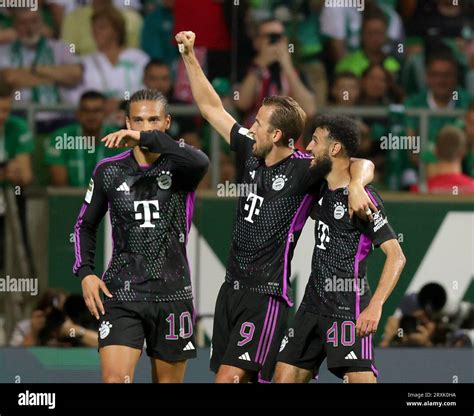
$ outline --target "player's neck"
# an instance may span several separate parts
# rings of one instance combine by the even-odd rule
[[[272,150],[270,152],[265,158],[265,163],[267,167],[270,167],[278,163],[284,159],[288,157],[293,153],[293,149],[290,148],[285,146],[273,146]]]
[[[326,177],[327,182],[330,189],[336,189],[343,188],[348,186],[351,178],[350,175],[350,159],[339,159],[335,158],[337,159],[333,159],[332,168],[330,172]]]
[[[138,146],[133,147],[133,153],[135,158],[137,162],[140,166],[145,166],[150,165],[156,161],[160,156],[161,154],[157,153],[145,152]]]

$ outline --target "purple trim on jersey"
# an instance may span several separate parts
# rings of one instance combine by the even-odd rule
[[[98,167],[107,162],[111,161],[115,161],[123,159],[130,156],[132,151],[133,150],[131,150],[120,153],[119,155],[118,155],[102,159],[102,160],[97,163],[95,167],[93,172],[93,176],[94,176],[98,168]]]
[[[186,223],[187,231],[186,242],[187,244],[187,240],[190,230],[191,230],[192,220],[194,209],[195,198],[196,194],[194,190],[193,192],[188,193],[186,197]]]
[[[271,381],[268,381],[262,378],[261,374],[259,371],[258,378],[258,383],[261,384],[271,384]]]
[[[376,368],[374,364],[371,364],[371,368],[377,378],[379,376],[379,372],[377,368]]]
[[[110,214],[111,213],[111,209],[110,202],[108,204],[109,218],[111,227],[111,231],[112,249],[112,253],[107,266],[106,270],[102,273],[101,280],[103,280],[106,272],[110,268],[112,261],[115,249],[115,241],[113,231],[112,222],[112,218]]]
[[[298,150],[292,154],[291,158],[306,159],[312,159],[313,156],[309,154],[302,152]]]
[[[360,313],[360,299],[359,276],[359,266],[362,261],[367,257],[370,251],[372,245],[372,241],[365,234],[361,234],[357,251],[355,258],[354,268],[355,288],[356,295],[355,316],[357,320]]]
[[[259,343],[256,354],[255,359],[256,362],[260,362],[259,361],[260,352],[262,348],[266,334],[269,318],[271,316],[271,312],[273,303],[273,298],[270,297],[265,318],[263,329],[261,334],[260,337]]]
[[[75,253],[75,262],[73,266],[73,273],[76,273],[80,267],[82,261],[80,249],[80,244],[79,231],[83,221],[83,217],[87,206],[85,203],[83,203],[79,214],[74,227],[74,231]]]
[[[366,188],[365,189],[366,191],[373,204],[377,207],[378,207],[378,204],[371,192]]]
[[[287,240],[284,257],[284,263],[283,286],[283,293],[282,297],[291,308],[293,306],[293,302],[289,298],[287,293],[288,279],[289,281],[288,272],[288,257],[290,245],[290,235],[302,229],[310,213],[312,207],[316,199],[315,195],[306,194],[304,197],[294,217],[292,222],[288,233]]]
[[[261,364],[262,364],[262,367],[266,361],[273,339],[275,332],[276,324],[278,319],[279,309],[279,305],[280,307],[278,300],[275,299],[275,313],[273,319],[270,336],[268,340],[268,345],[267,343],[266,351]]]
[[[372,335],[370,335],[369,338],[369,343],[368,341],[369,347],[369,359],[372,359],[373,358],[372,353],[372,349],[373,345],[372,340]]]

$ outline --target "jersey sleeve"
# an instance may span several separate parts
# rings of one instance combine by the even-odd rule
[[[230,149],[236,153],[235,161],[236,171],[236,179],[237,183],[242,182],[244,176],[245,166],[248,159],[252,154],[252,148],[255,141],[251,138],[249,134],[249,130],[243,127],[239,123],[235,123],[231,130],[230,135]]]
[[[364,221],[361,219],[354,215],[354,224],[361,232],[369,237],[375,247],[378,247],[385,242],[393,239],[397,239],[397,235],[388,221],[382,199],[372,187],[367,187],[366,190],[370,198],[379,211],[373,215],[374,219],[372,222]]]
[[[158,153],[166,155],[175,165],[178,182],[183,190],[194,190],[205,175],[209,166],[209,160],[204,152],[186,144],[182,141],[177,141],[172,138],[166,133],[155,130],[156,131],[142,132],[140,136],[140,147],[154,153]]]
[[[108,202],[103,182],[103,173],[104,165],[97,165],[95,169],[87,190],[84,202],[79,213],[74,229],[75,258],[75,262],[73,266],[73,273],[82,279],[86,276],[94,273],[94,261],[96,246],[96,236],[98,227],[108,208]]]

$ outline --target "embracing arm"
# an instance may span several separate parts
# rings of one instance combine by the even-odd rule
[[[369,208],[373,212],[377,212],[377,209],[367,194],[364,187],[373,181],[375,165],[370,160],[354,158],[351,158],[350,170],[351,180],[348,187],[349,195],[348,193],[349,201],[349,211],[351,218],[354,212],[362,219],[372,219],[371,216],[367,216],[366,212]]]

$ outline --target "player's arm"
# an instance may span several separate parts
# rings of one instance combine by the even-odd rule
[[[181,55],[185,64],[194,99],[202,115],[223,138],[229,143],[231,130],[236,121],[225,109],[220,98],[206,77],[195,55],[194,50],[195,34],[190,31],[186,31],[177,33],[175,38],[180,48]]]
[[[76,257],[73,269],[74,274],[80,278],[85,302],[90,312],[99,320],[99,314],[98,309],[103,315],[105,313],[100,296],[100,289],[108,296],[112,297],[104,282],[94,273],[94,258],[95,254],[97,229],[108,208],[108,201],[103,186],[101,175],[102,171],[101,166],[95,168],[95,170],[87,191],[85,199],[80,211],[74,230],[75,253]]]
[[[398,281],[401,273],[406,263],[406,259],[399,243],[396,239],[390,239],[379,246],[385,254],[386,258],[383,270],[375,292],[368,306],[362,311],[357,320],[356,327],[357,336],[361,337],[376,332],[381,317],[383,305],[392,292]]]
[[[372,215],[366,215],[369,209],[373,212],[377,212],[377,209],[365,191],[365,186],[372,182],[374,177],[375,166],[370,160],[354,158],[351,158],[350,169],[351,180],[348,187],[349,208],[349,212],[351,219],[354,213],[362,219],[372,221]]]
[[[193,189],[195,189],[208,170],[209,160],[204,152],[186,144],[182,141],[176,141],[164,132],[156,130],[144,132],[129,130],[120,130],[104,137],[101,141],[109,148],[120,147],[132,147],[138,145],[142,148],[150,152],[164,154],[175,164],[179,172],[183,173],[186,181],[186,185]]]

